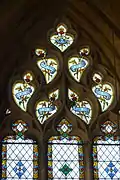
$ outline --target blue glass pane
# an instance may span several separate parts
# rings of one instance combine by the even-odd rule
[[[120,179],[120,138],[115,136],[113,136],[107,135],[103,137],[99,137],[95,139],[93,147],[93,158],[94,164],[93,162],[94,172],[94,179],[98,180],[96,179],[103,180],[101,179],[112,180],[110,179],[116,180]]]
[[[2,180],[6,179],[7,180],[20,180],[18,179],[25,180],[27,179],[32,180],[37,180],[38,178],[38,148],[35,141],[31,140],[32,139],[27,139],[24,137],[24,133],[27,129],[27,125],[23,121],[19,120],[15,122],[12,127],[13,131],[17,134],[14,136],[8,136],[2,140]]]

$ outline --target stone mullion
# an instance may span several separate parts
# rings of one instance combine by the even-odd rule
[[[61,82],[60,86],[61,84],[60,89],[60,96],[64,106],[66,103],[67,93],[68,89],[66,80],[65,71],[67,70],[65,66],[61,67],[63,68],[62,71]],[[63,60],[64,62],[64,59]],[[65,58],[65,60],[66,60],[66,59]]]
[[[39,148],[39,155],[40,153],[39,158],[39,176],[38,180],[43,180],[41,179],[48,180],[48,170],[47,166],[48,168],[47,161],[47,144],[45,142],[41,141]]]
[[[85,180],[89,180],[93,179],[93,175],[92,160],[92,143],[90,142],[85,142],[83,146],[84,152],[84,166]]]

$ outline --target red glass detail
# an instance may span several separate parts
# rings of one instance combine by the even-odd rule
[[[100,83],[100,79],[96,77],[95,79],[96,83]]]
[[[55,97],[51,97],[50,100],[51,101],[55,101]]]
[[[25,81],[28,83],[31,81],[30,78],[29,74],[28,76],[27,74]]]
[[[59,30],[61,31],[59,32],[61,35],[65,33],[64,32],[63,30]]]
[[[74,96],[73,98],[72,96],[72,101],[76,101],[77,99],[78,98]]]
[[[45,55],[43,52],[39,52],[39,56],[42,57],[46,56]]]
[[[88,53],[88,51],[84,49],[82,53],[81,51],[81,55],[83,56],[86,56]]]

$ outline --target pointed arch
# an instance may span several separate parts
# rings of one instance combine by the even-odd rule
[[[48,144],[48,179],[83,179],[84,177],[84,172],[83,153],[83,144],[80,138],[76,136],[70,136],[69,134],[72,130],[72,125],[65,119],[64,119],[58,124],[57,129],[60,134],[59,136],[54,136],[49,139]]]
[[[107,121],[101,125],[101,130],[104,134],[103,136],[99,136],[94,139],[93,144],[93,162],[94,174],[94,178],[95,180],[100,179],[119,179],[120,175],[120,158],[119,151],[120,145],[119,140],[120,142],[120,137],[115,135],[114,133],[117,131],[117,125],[110,121]]]
[[[60,21],[48,34],[48,42],[53,44],[51,46],[45,43],[45,47],[42,43],[33,50],[28,61],[14,73],[10,81],[9,90],[9,98],[10,110],[7,115],[15,118],[26,119],[21,117],[29,116],[26,122],[31,121],[32,125],[31,131],[37,130],[38,145],[32,138],[31,133],[27,139],[22,130],[25,123],[20,120],[16,126],[13,122],[12,129],[16,135],[10,135],[3,139],[2,146],[3,151],[7,149],[2,155],[2,163],[9,163],[2,166],[2,173],[5,178],[9,175],[10,178],[15,177],[15,178],[34,179],[80,179],[80,180],[92,178],[93,169],[92,169],[92,139],[97,131],[101,132],[99,128],[94,128],[97,124],[101,116],[107,116],[108,112],[114,109],[117,103],[116,87],[117,81],[114,77],[114,74],[110,69],[99,63],[100,55],[96,50],[92,43],[83,43],[78,37],[77,41],[77,34],[71,27],[70,23]],[[99,151],[94,157],[99,156],[100,149],[99,138],[93,146],[93,151]],[[10,160],[4,159],[4,154],[6,157],[11,148],[15,152],[10,155]],[[29,148],[32,155],[30,159],[26,159]],[[99,174],[100,168],[100,162],[95,161],[99,169],[99,170],[95,170]],[[24,156],[23,158],[16,158],[17,156],[21,156],[21,152]],[[69,117],[68,121],[63,117]],[[48,143],[48,154],[47,151],[47,141]],[[25,147],[28,151],[26,154]],[[95,178],[100,176],[94,175]],[[84,42],[88,42],[86,38]],[[38,153],[39,155],[39,162],[38,159]]]
[[[28,127],[26,123],[25,122],[21,120],[18,120],[12,124],[12,129],[15,133],[15,135],[7,136],[2,140],[2,180],[7,179],[32,179],[38,179],[38,147],[36,143],[36,142],[31,139],[29,139],[24,136],[24,132],[27,131]]]

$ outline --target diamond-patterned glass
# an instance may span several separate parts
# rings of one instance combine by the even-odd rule
[[[110,121],[107,121],[101,125],[101,131],[105,133],[106,134],[114,134],[115,133],[117,129],[117,125]]]
[[[114,180],[119,180],[120,178],[120,138],[117,136],[112,136],[109,134],[103,137],[97,137],[94,139],[93,150],[93,160],[94,176],[94,180]]]
[[[7,136],[7,137],[3,139],[2,144],[2,180],[8,179],[9,180],[20,180],[18,179],[25,180],[27,179],[32,180],[37,180],[38,178],[38,148],[35,141],[28,139],[24,138],[24,135],[20,136],[16,134],[16,136]],[[23,129],[21,121],[20,124],[18,124],[18,128],[16,127],[17,130],[21,130]],[[15,125],[18,123],[16,123],[12,124]]]
[[[84,175],[83,168],[84,170],[83,163],[83,154],[82,143],[79,137],[73,136],[68,136],[68,134],[71,130],[71,126],[70,125],[64,118],[60,123],[58,127],[59,133],[60,131],[61,136],[55,136],[50,138],[48,144],[48,179],[51,180],[72,180],[70,179],[77,180],[82,180],[84,179]],[[70,131],[67,130],[70,128]],[[66,131],[66,136],[65,134]],[[61,128],[61,132],[60,130]]]
[[[65,119],[63,119],[57,126],[57,131],[59,131],[62,136],[64,136],[68,134],[72,131],[72,125]]]
[[[28,128],[26,123],[25,122],[21,120],[16,120],[18,121],[14,121],[16,122],[12,124],[12,129],[16,134],[20,133],[19,134],[21,133],[22,134],[26,131],[27,131]]]

